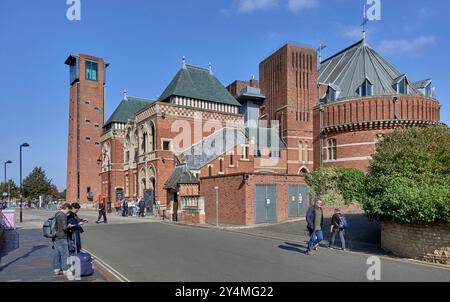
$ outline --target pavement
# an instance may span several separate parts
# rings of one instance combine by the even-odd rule
[[[264,226],[251,229],[232,229],[226,230],[209,227],[195,227],[179,224],[172,224],[152,218],[143,219],[116,217],[110,214],[108,224],[92,224],[86,225],[82,240],[84,248],[94,255],[100,276],[92,281],[147,282],[249,282],[311,282],[347,281],[352,282],[367,282],[368,258],[375,254],[379,257],[381,265],[381,281],[390,282],[427,282],[431,281],[450,282],[450,269],[446,267],[393,258],[382,253],[377,245],[379,241],[379,224],[365,220],[363,215],[349,217],[350,226],[357,231],[348,232],[349,242],[354,249],[361,247],[362,251],[342,251],[323,248],[313,257],[304,255],[306,247],[305,221],[300,221],[279,225]],[[32,210],[26,212],[25,218],[30,229],[38,233],[30,233],[30,237],[39,238],[39,243],[29,239],[30,243],[19,253],[14,256],[8,254],[0,264],[0,281],[22,280],[28,261],[46,263],[40,269],[48,269],[49,261],[48,255],[41,254],[49,249],[43,246],[40,231],[42,222],[50,213]],[[80,215],[88,220],[95,221],[96,212],[84,210]],[[35,280],[40,281],[49,279],[39,279],[39,273]],[[371,253],[368,247],[378,252]]]
[[[24,223],[20,224],[18,220],[18,212],[17,210],[16,224],[19,228],[15,231],[7,231],[3,233],[4,239],[4,244],[0,258],[0,282],[69,282],[65,277],[54,277],[52,269],[52,257],[53,253],[51,240],[47,239],[42,236],[42,228],[43,222],[54,214],[54,212],[24,209]],[[105,269],[105,265],[94,258],[94,266],[95,272],[93,276],[82,278],[81,282],[98,282],[121,281],[110,270]],[[108,215],[109,223],[117,224],[129,223],[132,218],[134,223],[141,223],[149,221],[151,218],[139,219],[132,217],[128,218],[118,217],[115,215]],[[82,213],[84,219],[95,222],[97,218],[97,212],[93,210],[84,210]]]

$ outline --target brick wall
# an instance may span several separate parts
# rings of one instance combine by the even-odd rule
[[[244,174],[236,174],[232,175],[201,178],[200,194],[205,197],[205,201],[206,223],[216,224],[216,194],[215,187],[219,186],[219,215],[221,224],[242,225],[255,225],[255,185],[277,185],[277,218],[278,222],[289,220],[288,211],[288,186],[292,184],[296,185],[300,184],[304,184],[304,178],[300,176],[292,175],[260,174],[247,174],[248,180],[244,182]]]
[[[397,105],[394,104],[394,96],[387,96],[383,97],[372,97],[361,99],[356,99],[329,104],[323,106],[323,125],[325,132],[322,149],[323,167],[336,167],[355,168],[366,171],[370,165],[375,150],[377,139],[381,136],[389,133],[397,127],[425,126],[439,121],[439,103],[432,99],[419,96],[398,96]],[[315,107],[314,112],[314,168],[318,168],[320,164],[320,127],[320,107]],[[328,157],[328,141],[332,139],[336,139],[336,159],[331,161]]]
[[[383,249],[398,256],[403,257],[427,261],[428,262],[450,265],[450,225],[425,226],[415,225],[402,225],[386,222],[382,224],[382,242],[381,244]]]

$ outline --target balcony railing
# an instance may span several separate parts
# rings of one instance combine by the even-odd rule
[[[182,204],[181,210],[187,212],[197,212],[204,213],[205,209],[205,200],[203,196],[186,196],[181,198],[181,206]]]

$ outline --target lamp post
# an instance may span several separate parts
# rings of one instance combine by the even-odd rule
[[[219,188],[217,185],[214,189],[216,190],[216,226],[219,227]]]
[[[107,158],[108,180],[108,200],[106,206],[106,212],[109,213],[110,213],[111,209],[110,210],[111,198],[111,165],[110,158],[107,152],[106,151],[102,153],[103,157],[103,161],[106,161]],[[99,165],[103,162],[99,159],[98,162]]]
[[[24,222],[23,221],[23,194],[22,177],[22,149],[30,147],[31,146],[27,143],[23,143],[25,144],[20,145],[20,223]]]
[[[8,164],[12,164],[13,162],[9,160],[4,163],[4,178],[5,190],[7,185],[8,186],[8,203],[10,200],[9,196],[10,194],[10,190],[9,183],[7,184],[7,166]]]

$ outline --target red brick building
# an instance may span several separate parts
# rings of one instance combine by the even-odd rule
[[[67,180],[67,200],[71,202],[78,201],[84,203],[91,203],[95,201],[101,193],[101,186],[99,173],[100,171],[97,161],[101,152],[100,138],[104,124],[104,102],[105,72],[109,64],[105,63],[103,59],[86,55],[75,56],[71,55],[64,63],[70,67],[70,97],[69,120],[68,145]]]
[[[321,166],[355,167],[366,171],[375,150],[376,142],[395,127],[424,126],[439,122],[439,104],[434,98],[431,80],[412,82],[388,63],[362,40],[324,61],[318,69],[316,50],[294,45],[286,45],[260,63],[260,80],[236,81],[225,88],[214,75],[211,66],[205,68],[189,65],[185,62],[158,99],[153,101],[126,96],[104,127],[100,140],[102,149],[97,151],[101,173],[101,196],[109,200],[123,198],[144,198],[153,210],[170,218],[197,223],[213,223],[247,225],[269,222],[279,222],[304,215],[309,205],[308,192],[303,175]]]
[[[364,39],[322,62],[319,72],[318,80],[320,87],[321,101],[314,109],[314,167],[326,166],[356,168],[367,171],[375,151],[377,141],[394,129],[400,127],[426,126],[440,122],[440,103],[434,99],[434,89],[430,79],[412,83],[406,74],[398,71],[367,44]]]

